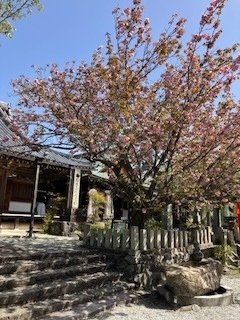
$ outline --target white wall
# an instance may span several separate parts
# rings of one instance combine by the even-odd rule
[[[9,209],[8,209],[9,211],[18,212],[23,212],[30,213],[31,211],[31,203],[23,202],[14,201],[10,201],[9,205]]]

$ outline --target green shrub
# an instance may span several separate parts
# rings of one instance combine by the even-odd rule
[[[105,229],[105,223],[100,221],[98,222],[97,222],[90,224],[90,229]]]
[[[144,227],[146,229],[156,230],[161,229],[161,222],[157,221],[154,217],[150,217],[146,222],[145,220]]]
[[[51,227],[53,222],[54,216],[55,215],[54,212],[50,212],[52,211],[48,212],[47,212],[43,219],[43,229],[44,233],[51,234]]]
[[[233,250],[231,246],[229,245],[216,245],[213,252],[214,258],[222,262],[224,266],[226,264],[232,255],[233,254]]]
[[[50,202],[49,207],[47,210],[47,212],[43,219],[43,229],[44,233],[57,235],[60,234],[61,234],[61,228],[55,223],[54,225],[54,216],[59,214],[59,211],[62,206],[63,200],[64,202],[66,198],[61,196],[60,194],[56,194],[55,196],[54,194]]]
[[[93,188],[89,192],[89,199],[91,199],[92,203],[93,214],[91,218],[87,220],[89,221],[87,222],[94,223],[101,221],[100,215],[101,216],[102,216],[106,202],[106,197],[104,193]]]

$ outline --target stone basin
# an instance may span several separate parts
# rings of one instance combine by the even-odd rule
[[[210,258],[208,259],[203,259],[200,261],[190,261],[182,265],[172,265],[164,267],[164,283],[163,283],[157,287],[159,294],[164,296],[167,301],[173,304],[183,306],[185,305],[196,304],[200,306],[209,305],[227,305],[232,303],[233,297],[232,289],[222,287],[220,283],[223,270],[223,265],[218,261]]]
[[[172,292],[165,286],[167,285],[159,285],[157,288],[159,295],[164,297],[167,302],[173,306],[178,306],[197,305],[201,307],[211,307],[224,306],[231,305],[233,302],[233,292],[231,288],[221,286],[215,291],[211,293],[205,295],[190,297],[179,297],[173,296]]]
[[[203,295],[208,293],[213,292],[220,287],[221,278],[223,270],[223,267],[220,261],[209,258],[210,259],[203,259],[198,262],[192,261],[187,263],[183,265],[174,265],[166,266],[164,270],[165,278],[165,282],[170,291],[172,291],[173,295],[179,297],[181,296],[186,297],[193,297],[197,295]]]
[[[188,302],[188,304],[196,304],[201,307],[206,306],[212,307],[215,306],[225,306],[229,305],[233,303],[233,290],[230,288],[221,286],[217,289],[213,293],[200,296],[196,296],[191,299]]]

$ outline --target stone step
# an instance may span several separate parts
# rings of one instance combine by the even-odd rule
[[[116,302],[125,302],[125,303],[137,298],[138,294],[133,292],[136,284],[117,281],[117,282],[108,284],[100,288],[92,288],[81,292],[77,294],[75,293],[70,295],[66,294],[60,298],[48,299],[43,301],[25,304],[24,306],[12,306],[8,308],[0,308],[0,320],[23,320],[40,319],[44,320],[50,319],[54,319],[55,313],[59,316],[55,319],[74,319],[72,318],[68,318],[68,313],[73,309],[75,313],[81,309],[79,315],[93,314],[93,306],[99,306],[95,312],[100,312],[102,309],[103,301],[107,301],[109,305],[116,305]]]
[[[135,288],[135,284],[128,284],[123,281],[123,274],[119,271],[118,264],[119,260],[123,260],[125,255],[113,252],[104,252],[100,249],[84,248],[76,242],[48,241],[38,239],[17,241],[9,239],[3,241],[0,245],[4,248],[4,254],[0,258],[0,320],[16,320],[45,319],[47,314],[57,312],[69,312],[72,308],[88,306],[93,304],[97,305],[97,301],[109,299],[110,300],[117,298],[121,292],[125,294],[130,294]]]
[[[78,249],[73,250],[69,250],[65,249],[66,250],[58,251],[57,249],[53,250],[54,249],[48,251],[40,250],[41,249],[30,252],[32,251],[24,252],[16,252],[13,254],[8,254],[10,255],[5,254],[4,256],[0,256],[0,265],[2,265],[8,263],[14,263],[20,261],[33,260],[31,261],[42,260],[46,260],[55,258],[59,258],[63,257],[67,258],[75,256],[83,256],[92,255],[96,254],[97,256],[99,254],[99,250],[93,250],[84,248],[79,245]]]
[[[64,268],[75,265],[91,264],[100,261],[106,261],[107,259],[106,255],[94,254],[90,254],[88,255],[80,255],[82,256],[74,255],[69,257],[65,256],[61,257],[54,257],[42,260],[22,260],[15,262],[10,262],[0,265],[0,275],[9,275],[15,273],[15,274],[26,273],[39,270],[40,271],[44,271],[47,269],[55,269]]]
[[[41,320],[56,320],[54,319],[63,320],[84,320],[89,319],[96,315],[111,309],[119,305],[125,304],[126,305],[130,303],[136,303],[140,299],[146,295],[141,292],[134,291],[130,292],[118,292],[102,299],[80,304],[72,307],[67,310],[59,311],[48,314],[43,317],[36,319]]]
[[[0,306],[22,305],[29,302],[40,301],[53,298],[61,297],[66,294],[71,294],[85,290],[88,288],[94,288],[103,287],[105,284],[118,281],[123,276],[117,272],[105,271],[107,272],[97,272],[93,274],[87,275],[76,276],[72,279],[73,278],[67,278],[63,280],[57,280],[40,284],[35,284],[30,286],[24,287],[17,287],[11,290],[7,290],[0,292]]]
[[[43,271],[32,271],[27,273],[23,273],[19,274],[19,273],[12,274],[7,277],[5,275],[0,276],[0,291],[14,289],[21,286],[28,286],[36,284],[41,284],[44,282],[55,281],[59,279],[65,279],[70,277],[72,278],[79,275],[93,274],[93,273],[106,271],[111,268],[112,264],[110,263],[96,262],[98,263],[65,267],[60,269],[47,269]]]

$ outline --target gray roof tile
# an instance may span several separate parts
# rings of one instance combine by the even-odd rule
[[[1,100],[0,103],[0,153],[3,153],[18,157],[26,157],[33,161],[37,158],[42,158],[44,163],[49,163],[58,166],[71,167],[69,166],[79,167],[85,170],[90,170],[91,166],[90,162],[85,159],[73,158],[68,154],[51,149],[41,149],[38,151],[33,151],[29,146],[24,146],[22,141],[20,137],[16,134],[8,127],[9,119],[6,119],[1,109]]]

